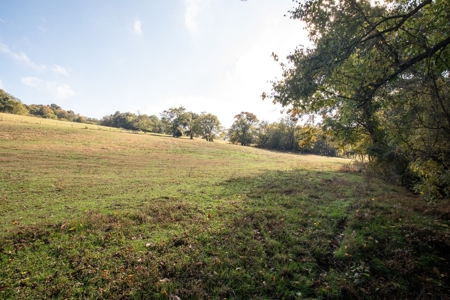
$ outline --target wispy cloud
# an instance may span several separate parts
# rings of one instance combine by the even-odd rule
[[[67,69],[61,66],[54,64],[53,64],[51,68],[52,71],[56,73],[68,76],[69,75]]]
[[[0,44],[0,53],[3,53],[26,66],[36,70],[44,71],[50,69],[52,72],[68,76],[69,74],[66,68],[56,64],[51,64],[53,65],[49,68],[43,64],[37,64],[30,59],[25,53],[21,52],[17,52],[10,49],[7,44],[1,43]]]
[[[3,83],[1,79],[0,80],[0,89],[4,89]]]
[[[135,19],[134,24],[134,32],[139,35],[142,34],[142,27],[140,19]]]
[[[49,92],[59,99],[66,99],[76,94],[69,85],[65,84],[58,84],[54,82],[49,81],[45,81],[39,78],[35,77],[25,77],[21,79],[22,83],[28,86],[35,88],[39,91],[44,91]]]
[[[5,54],[17,61],[18,61],[29,67],[39,70],[45,70],[48,68],[44,65],[39,65],[30,60],[26,54],[22,52],[16,52],[10,49],[6,44],[2,43],[0,43],[0,52]]]
[[[43,32],[46,32],[47,30],[46,26],[45,28],[45,23],[47,23],[46,19],[42,18],[41,19],[41,25],[39,26],[38,27],[39,30]]]
[[[196,32],[198,29],[198,20],[200,13],[202,9],[206,4],[208,0],[184,0],[185,8],[186,8],[184,18],[185,16],[185,24],[187,28],[190,32]]]

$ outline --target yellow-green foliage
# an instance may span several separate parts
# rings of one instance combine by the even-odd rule
[[[0,112],[15,114],[22,115],[26,115],[28,112],[26,108],[24,106],[20,101],[4,91],[4,90],[0,89]]]

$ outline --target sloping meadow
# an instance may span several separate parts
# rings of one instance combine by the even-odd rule
[[[398,298],[437,299],[450,297],[450,271],[449,203],[445,200],[432,204],[401,189],[360,173],[342,172],[349,160],[273,152],[221,143],[111,130],[105,127],[91,126],[1,114],[0,131],[0,298],[9,299],[41,298],[176,299],[300,299],[315,298],[348,299]]]

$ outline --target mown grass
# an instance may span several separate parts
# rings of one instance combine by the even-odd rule
[[[444,200],[436,204],[428,204],[421,198],[364,174],[340,171],[348,160],[287,154],[225,144],[115,131],[100,127],[66,123],[0,114],[0,298],[9,299],[37,298],[186,299],[383,299],[445,299],[450,297],[449,269],[450,265],[449,202]]]

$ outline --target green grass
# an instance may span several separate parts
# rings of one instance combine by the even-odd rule
[[[233,145],[146,134],[135,134],[103,127],[0,114],[0,298],[9,299],[39,298],[140,299],[371,299],[442,299],[450,297],[449,271],[450,265],[449,202],[445,200],[435,204],[426,204],[422,198],[363,174],[340,171],[348,161],[343,159],[280,153]]]

